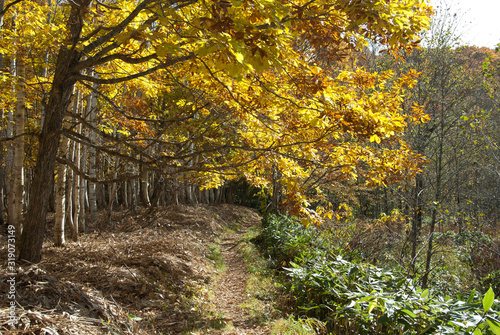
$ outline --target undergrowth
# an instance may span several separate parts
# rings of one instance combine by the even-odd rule
[[[424,290],[418,287],[418,277],[409,278],[405,270],[396,266],[391,269],[378,267],[354,257],[348,261],[335,243],[331,243],[325,236],[331,236],[331,231],[323,231],[314,227],[306,228],[290,216],[270,216],[263,224],[262,234],[254,239],[269,259],[268,265],[281,273],[282,283],[293,300],[298,315],[315,318],[326,323],[325,333],[342,334],[500,334],[500,306],[498,300],[494,300],[494,292],[490,287],[484,295],[474,290],[467,296],[445,296],[433,288]]]

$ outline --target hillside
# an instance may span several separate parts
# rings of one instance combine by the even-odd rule
[[[20,267],[16,279],[18,302],[17,313],[20,318],[16,330],[9,330],[8,318],[7,283],[6,264],[2,264],[0,275],[0,330],[6,334],[106,334],[110,333],[131,334],[264,334],[268,331],[241,306],[248,297],[245,291],[247,275],[243,261],[237,252],[238,241],[248,228],[261,223],[257,213],[247,208],[229,205],[211,206],[199,205],[195,206],[175,206],[139,213],[135,217],[123,212],[115,212],[111,226],[99,231],[90,226],[91,232],[80,237],[77,243],[69,243],[63,248],[51,247],[48,238],[44,245],[44,258],[40,264]],[[5,236],[1,236],[0,258],[4,263],[7,258]],[[218,271],[216,263],[224,260],[226,271]],[[221,246],[221,255],[213,254]],[[231,329],[230,333],[213,329]]]

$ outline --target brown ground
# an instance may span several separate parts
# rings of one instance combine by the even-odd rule
[[[6,237],[0,235],[0,333],[5,334],[257,334],[267,334],[267,329],[251,317],[241,305],[248,297],[245,290],[248,274],[244,263],[238,252],[238,242],[247,228],[260,222],[258,214],[248,208],[227,205],[213,206],[199,205],[195,206],[173,206],[148,212],[144,211],[133,217],[124,212],[118,212],[113,216],[112,226],[81,236],[78,242],[69,242],[66,247],[56,248],[51,246],[49,229],[47,241],[44,245],[43,261],[39,264],[19,267],[16,279],[17,307],[16,311],[19,319],[14,330],[7,325],[8,288],[6,267],[7,253],[5,249]],[[222,254],[227,270],[221,274],[217,272],[212,261],[208,259],[210,252],[209,246],[216,244],[225,227],[233,227],[237,221],[242,228],[237,232],[222,239]]]
[[[242,307],[248,299],[249,295],[246,289],[246,285],[249,275],[241,255],[237,250],[244,234],[251,226],[259,223],[252,219],[243,222],[243,226],[239,231],[224,238],[221,245],[222,249],[222,254],[227,270],[216,280],[214,292],[214,301],[218,309],[224,316],[224,321],[231,323],[234,329],[227,332],[222,332],[222,334],[267,334],[268,330],[266,326],[258,326],[260,320],[255,320],[248,309]]]

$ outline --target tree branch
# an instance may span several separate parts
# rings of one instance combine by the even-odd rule
[[[84,179],[93,183],[100,184],[113,184],[111,183],[126,181],[140,178],[141,174],[133,174],[125,175],[119,178],[109,179],[99,179],[91,176],[87,174],[82,171],[71,161],[61,157],[57,157],[57,162],[63,164],[67,165],[76,174]]]
[[[196,58],[196,55],[194,53],[190,53],[190,54],[166,61],[159,64],[145,71],[139,72],[135,74],[123,77],[108,79],[102,79],[80,74],[74,75],[73,78],[78,81],[86,81],[104,85],[121,83],[145,76],[160,70],[176,64],[177,63],[189,60]]]
[[[1,19],[10,8],[11,7],[25,0],[16,0],[6,5],[4,9],[0,11],[0,17]]]
[[[121,23],[116,26],[109,32],[88,45],[83,49],[83,54],[89,54],[100,46],[110,41],[114,37],[120,33],[140,14],[147,6],[159,0],[145,0],[137,6]]]
[[[126,54],[116,53],[118,54],[113,54],[99,59],[93,58],[80,62],[74,69],[75,71],[79,71],[83,69],[99,65],[116,60],[120,60],[126,63],[131,64],[140,64],[151,60],[157,58],[157,54],[155,53],[151,54],[147,56],[136,58]]]

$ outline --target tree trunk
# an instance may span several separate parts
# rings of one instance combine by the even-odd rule
[[[73,207],[74,208],[73,215],[73,223],[72,236],[72,240],[76,242],[78,239],[79,228],[80,208],[80,191],[81,183],[79,175],[75,174],[73,182],[73,198],[74,202]],[[75,142],[74,164],[76,165],[77,169],[80,169],[80,152],[81,146],[79,143]],[[79,126],[79,132],[81,132],[81,123]]]
[[[39,138],[39,147],[30,194],[30,199],[23,230],[21,238],[19,260],[33,263],[37,263],[41,260],[43,240],[46,228],[46,218],[48,203],[51,191],[54,185],[54,171],[64,115],[70,103],[75,83],[72,66],[78,62],[82,55],[74,48],[80,36],[83,23],[83,14],[86,10],[90,1],[81,1],[81,6],[72,6],[68,20],[69,34],[67,42],[60,47],[57,60],[51,89],[49,93],[45,120]]]
[[[129,199],[129,194],[128,189],[129,191],[128,182],[124,180],[122,189],[123,195],[123,205],[125,208],[129,208],[129,204],[128,197]]]
[[[2,227],[5,225],[3,213],[4,213],[4,207],[5,181],[5,160],[4,147],[3,143],[0,143],[0,224]],[[0,136],[5,137],[5,128],[2,123],[2,128],[0,131]],[[0,120],[4,119],[3,118],[4,110],[0,108]],[[0,58],[0,68],[1,66],[1,60]]]
[[[80,232],[87,233],[86,226],[85,207],[86,203],[87,187],[87,182],[84,178],[80,178],[80,197],[79,195],[80,203],[80,213],[79,215],[80,219],[79,226],[81,227]],[[80,165],[83,172],[87,172],[87,152],[86,147],[82,147],[82,153],[80,159]]]
[[[16,94],[15,123],[15,127],[14,131],[15,135],[14,146],[14,151],[12,170],[12,185],[11,189],[13,197],[13,209],[12,214],[18,238],[22,235],[22,215],[24,199],[24,180],[23,176],[24,150],[24,134],[26,90],[25,75],[25,66],[23,54],[19,53],[16,62],[17,81],[16,84]]]
[[[149,198],[149,194],[148,187],[149,186],[148,179],[148,173],[147,169],[143,168],[140,168],[142,169],[141,174],[141,193],[143,205],[146,207],[150,207],[151,203]]]
[[[0,221],[3,227],[4,223],[5,225],[3,215],[4,205],[5,177],[5,161],[4,148],[3,143],[0,143]],[[3,54],[0,53],[0,68],[3,68],[4,66]],[[0,15],[0,30],[3,29],[3,15]],[[3,122],[0,136],[6,137]],[[4,0],[0,0],[0,11],[3,11],[4,7]],[[4,114],[4,110],[0,108],[0,120],[3,120]]]
[[[73,170],[69,169],[67,173],[67,200],[66,221],[70,229],[71,235],[72,240],[74,236],[73,206],[74,200],[73,194],[74,195],[74,174]],[[68,156],[69,161],[74,162],[75,141],[71,142],[70,143]],[[74,104],[77,106],[77,103]]]
[[[96,189],[96,184],[92,182],[88,182],[88,193],[89,207],[91,216],[91,220],[94,222],[98,220],[98,215]],[[97,98],[94,93],[90,93],[87,100],[87,105],[91,107],[88,114],[89,116],[89,122],[93,127],[97,126],[96,122],[97,112]],[[88,173],[90,177],[95,178],[97,174],[96,171],[96,149],[91,146],[88,148],[89,164],[88,169]],[[94,131],[90,131],[89,138],[91,143],[95,143],[97,140],[97,135]]]
[[[158,206],[159,202],[165,191],[165,183],[164,176],[157,176],[155,179],[153,193],[151,199],[151,205],[154,207]]]
[[[129,200],[130,198],[129,204],[132,216],[136,214],[137,199],[136,194],[136,182],[135,180],[131,180],[128,182],[129,192]]]
[[[106,222],[109,227],[111,223],[113,204],[116,198],[117,191],[117,187],[118,183],[114,182],[110,188],[109,195],[109,202],[107,208],[107,217]],[[114,177],[116,180],[117,174],[117,170],[120,163],[119,159],[116,160],[115,167]]]
[[[414,208],[413,219],[412,219],[411,242],[412,246],[411,255],[411,263],[410,267],[414,275],[415,269],[417,254],[418,240],[420,230],[422,226],[422,194],[424,186],[424,182],[422,174],[418,173],[415,180]]]
[[[56,209],[55,219],[54,234],[54,245],[57,247],[61,247],[66,243],[65,238],[65,230],[66,208],[66,180],[67,168],[66,164],[58,163],[57,166],[57,174],[56,197],[56,201],[55,205]],[[67,158],[67,153],[68,149],[69,141],[66,137],[63,137],[60,147],[59,151],[62,158]]]
[[[7,224],[14,226],[16,225],[14,218],[15,218],[14,210],[15,206],[13,183],[13,177],[12,173],[13,159],[14,154],[13,151],[13,143],[8,143],[6,155],[6,168],[8,181],[6,185],[7,187]],[[14,112],[11,108],[7,113],[7,123],[6,127],[7,137],[12,138],[14,135]],[[16,63],[14,58],[11,62],[10,67],[11,72],[14,76],[16,73]],[[13,87],[13,92],[15,95],[15,87]],[[16,239],[21,234],[15,234],[17,235]]]
[[[443,112],[441,112],[441,116],[440,129],[439,146],[437,155],[436,160],[436,178],[435,199],[433,208],[429,234],[428,245],[425,267],[425,272],[422,278],[422,286],[424,289],[428,287],[429,279],[429,275],[431,271],[431,263],[433,252],[433,243],[434,233],[436,225],[437,217],[438,206],[441,200],[441,195],[442,191],[441,189],[443,173],[443,148],[444,144],[443,141],[445,140],[444,135],[444,121]],[[442,107],[441,111],[445,108]]]

